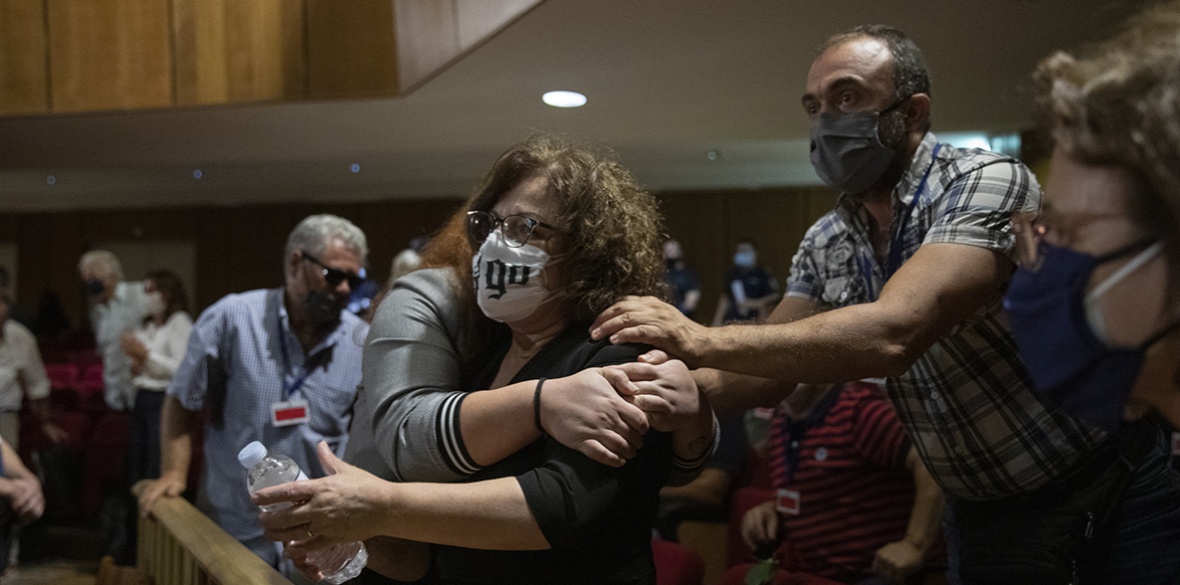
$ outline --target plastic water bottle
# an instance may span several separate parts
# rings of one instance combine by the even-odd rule
[[[309,479],[292,459],[283,455],[270,455],[262,443],[255,441],[244,447],[238,455],[239,462],[247,471],[247,487],[251,495],[260,490],[290,482]],[[359,574],[367,562],[368,556],[364,544],[360,541],[340,544],[325,550],[318,551],[309,555],[308,562],[320,568],[326,582],[337,585],[354,578]],[[263,511],[277,511],[291,506],[288,501],[260,507]]]

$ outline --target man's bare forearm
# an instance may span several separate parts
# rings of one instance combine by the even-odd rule
[[[172,475],[182,481],[186,480],[191,459],[192,447],[192,433],[195,427],[196,413],[184,409],[178,400],[171,396],[166,396],[161,416],[161,471],[162,475]]]

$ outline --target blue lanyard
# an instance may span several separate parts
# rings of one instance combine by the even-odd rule
[[[886,282],[900,266],[902,262],[902,250],[906,228],[916,206],[927,185],[929,175],[935,163],[942,144],[938,142],[933,149],[931,160],[906,211],[891,238],[884,273]],[[873,253],[870,244],[869,255],[861,255],[861,266],[867,287],[868,294],[871,300],[876,300],[876,294],[873,282],[872,257]]]
[[[290,395],[300,389],[310,374],[305,368],[301,368],[301,373],[290,385],[285,382],[286,373],[290,365],[285,338],[287,332],[282,329],[280,317],[279,332],[279,339],[281,352],[283,363],[283,369],[281,373],[282,389],[282,400],[287,401]]]

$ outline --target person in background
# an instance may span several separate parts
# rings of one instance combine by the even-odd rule
[[[768,315],[779,297],[777,280],[758,263],[756,244],[750,240],[740,240],[735,248],[732,265],[726,275],[724,291],[715,313],[713,322],[714,326],[741,321],[760,321]]]
[[[160,417],[166,388],[178,369],[185,354],[193,324],[183,283],[176,274],[169,270],[155,270],[147,273],[143,281],[144,295],[149,315],[135,331],[123,333],[122,348],[130,360],[136,394],[132,417],[132,431],[129,443],[129,478],[131,482],[160,476]]]
[[[408,248],[404,249],[394,256],[391,262],[390,274],[384,286],[380,288],[373,297],[363,316],[368,322],[372,322],[381,303],[393,288],[395,282],[404,275],[418,269],[421,263],[420,252],[425,240],[421,238],[414,238]]]
[[[697,477],[681,485],[670,484],[661,489],[655,528],[661,539],[680,542],[679,524],[686,520],[715,521],[728,521],[731,494],[737,487],[751,449],[743,418],[741,413],[718,413],[718,421],[720,436],[716,449]]]
[[[333,215],[313,215],[302,220],[290,233],[282,257],[284,286],[228,295],[203,311],[195,325],[184,357],[166,391],[162,415],[161,476],[141,493],[140,513],[149,513],[158,497],[179,497],[187,487],[192,437],[201,409],[207,409],[204,437],[204,462],[197,497],[198,508],[272,566],[280,567],[280,547],[266,539],[257,520],[257,507],[251,503],[236,455],[243,446],[257,439],[274,452],[291,457],[310,478],[325,475],[315,448],[323,440],[341,455],[346,445],[354,400],[361,377],[361,353],[368,325],[344,309],[352,286],[359,286],[368,251],[365,234],[349,221]],[[281,569],[294,576],[286,562]]]
[[[68,438],[67,434],[51,420],[49,409],[50,384],[40,354],[36,340],[30,331],[19,323],[9,318],[10,298],[0,294],[0,436],[14,449],[19,448],[20,426],[20,411],[26,397],[28,410],[40,421],[41,430],[52,443],[60,443]]]
[[[395,281],[402,276],[418,269],[421,264],[421,259],[420,252],[411,247],[403,250],[396,255],[391,262],[390,275],[385,288],[390,289]]]
[[[45,501],[40,481],[37,476],[26,467],[20,459],[15,449],[0,437],[0,580],[10,576],[10,552],[15,543],[17,528],[21,525],[26,525],[40,518],[44,511]]]
[[[122,349],[121,340],[124,332],[136,329],[147,315],[142,284],[137,282],[125,282],[121,264],[114,254],[105,250],[92,250],[83,254],[79,262],[78,269],[91,305],[90,312],[90,323],[94,330],[97,350],[102,359],[105,403],[113,410],[120,411],[130,410],[134,403],[135,389],[131,381],[130,363]]]
[[[782,402],[772,418],[768,458],[776,498],[748,510],[741,523],[742,538],[752,550],[764,554],[770,551],[773,566],[763,583],[781,584],[802,583],[855,583],[860,584],[905,583],[926,566],[928,554],[937,543],[944,502],[940,491],[909,441],[892,407],[878,387],[862,381],[839,385],[803,385]],[[746,563],[729,569],[722,581],[723,585],[741,585],[753,566]]]
[[[71,322],[63,307],[59,296],[52,291],[42,291],[38,301],[36,316],[31,330],[39,341],[51,341],[59,339],[71,330]]]
[[[1180,583],[1180,474],[1169,467],[1170,438],[1155,427],[1158,416],[1180,425],[1180,3],[1174,0],[1149,7],[1108,40],[1073,51],[1053,54],[1040,63],[1034,75],[1038,88],[1041,117],[1054,141],[1045,197],[1041,212],[1017,213],[1013,218],[1020,266],[1004,298],[1014,336],[1037,390],[1065,411],[1124,442],[1109,448],[1112,472],[1096,474],[1093,484],[1112,483],[1111,500],[1093,508],[1099,545],[1073,551],[1081,572],[1103,583]],[[1013,524],[1026,508],[986,512],[1011,515]]]
[[[683,258],[683,253],[680,243],[674,239],[667,239],[663,245],[663,250],[667,272],[666,278],[672,302],[683,314],[691,319],[695,319],[695,313],[700,300],[700,282],[694,271],[689,267]]]
[[[11,288],[10,274],[6,266],[0,264],[0,296],[5,296],[9,298],[9,318],[29,329],[33,328],[35,318],[35,314],[26,307],[16,302],[16,297],[15,292]]]

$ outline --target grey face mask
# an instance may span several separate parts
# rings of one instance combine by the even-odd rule
[[[827,184],[845,193],[856,194],[864,192],[880,178],[896,154],[896,148],[887,146],[881,142],[879,134],[879,119],[902,104],[906,97],[882,111],[851,114],[820,114],[811,131],[810,157],[812,164],[819,177]]]

